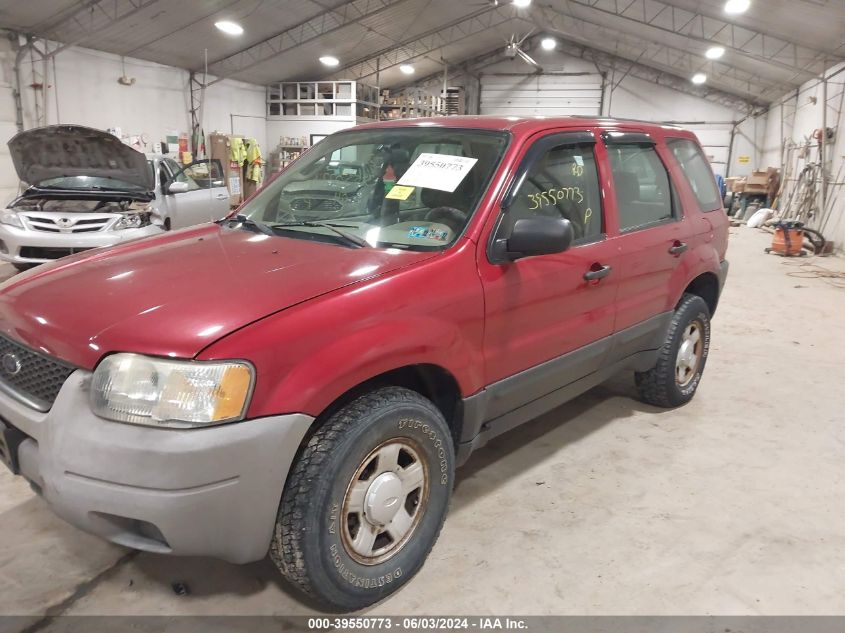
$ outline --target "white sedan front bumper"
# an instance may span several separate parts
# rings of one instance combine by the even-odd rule
[[[52,233],[20,228],[0,223],[0,260],[16,264],[38,264],[53,261],[60,257],[84,250],[100,247],[111,246],[127,241],[160,234],[164,229],[155,225],[131,229],[98,231],[87,233]]]

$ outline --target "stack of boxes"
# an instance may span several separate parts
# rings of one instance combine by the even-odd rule
[[[770,166],[766,171],[753,171],[751,175],[746,177],[732,177],[726,179],[727,190],[737,194],[741,194],[761,196],[766,196],[770,199],[773,199],[777,193],[780,183],[780,170]]]

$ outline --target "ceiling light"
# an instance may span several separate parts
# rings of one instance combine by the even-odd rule
[[[723,56],[725,52],[725,48],[721,46],[713,46],[706,51],[705,55],[708,59],[715,60],[719,59]]]
[[[513,0],[513,5],[517,7],[518,8],[526,8],[531,4],[531,0]]]
[[[555,39],[551,37],[546,37],[541,40],[541,47],[545,50],[550,51],[555,49],[557,43]]]
[[[414,74],[415,70],[413,66],[409,64],[403,64],[399,66],[399,68],[401,72],[407,75]]]
[[[326,66],[333,67],[338,66],[340,62],[339,62],[338,58],[328,55],[320,56],[319,60],[322,64]]]
[[[703,73],[696,73],[691,79],[692,83],[699,85],[704,84],[707,80],[707,75]]]
[[[751,3],[750,0],[728,0],[725,4],[724,11],[729,14],[741,14],[746,12],[749,8]]]
[[[223,20],[215,22],[215,27],[221,31],[229,35],[242,35],[244,30],[243,27],[233,21]]]

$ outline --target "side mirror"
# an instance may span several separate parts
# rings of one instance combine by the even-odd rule
[[[169,184],[168,189],[168,193],[174,194],[186,192],[188,191],[189,187],[188,183],[176,181]]]
[[[526,257],[553,254],[564,252],[570,247],[573,240],[573,229],[569,220],[562,218],[538,217],[517,219],[508,237],[496,239],[493,248],[493,255],[498,262],[511,261]]]

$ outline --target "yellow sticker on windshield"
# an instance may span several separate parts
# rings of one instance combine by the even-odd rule
[[[392,189],[385,195],[385,199],[398,200],[403,201],[407,200],[414,191],[416,187],[408,186],[394,185]]]

